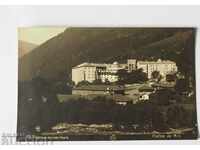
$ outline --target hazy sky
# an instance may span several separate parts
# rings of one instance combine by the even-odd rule
[[[19,28],[18,32],[19,40],[21,40],[25,41],[39,45],[40,44],[57,35],[62,32],[67,28],[65,27],[27,27],[23,28]]]

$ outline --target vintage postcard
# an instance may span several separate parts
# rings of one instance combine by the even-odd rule
[[[17,136],[17,141],[72,141],[127,140],[157,140],[186,139],[197,139],[198,135],[196,104],[195,58],[195,40],[196,28],[191,27],[183,28],[163,28],[142,28],[126,27],[122,28],[74,27],[26,27],[18,29],[18,67],[19,71],[18,76],[18,113]]]

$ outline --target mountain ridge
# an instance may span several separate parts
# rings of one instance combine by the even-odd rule
[[[38,46],[38,45],[25,41],[21,40],[18,40],[18,49],[19,59],[25,55],[30,52]]]
[[[170,59],[176,61],[177,57],[179,53],[183,53],[182,50],[185,46],[186,41],[193,35],[193,28],[68,28],[62,33],[52,38],[36,48],[27,55],[19,59],[19,80],[30,80],[39,73],[43,77],[48,79],[55,80],[70,78],[71,68],[83,62],[104,62],[123,61],[129,58],[150,59],[148,58],[155,57],[152,59],[156,59],[162,55],[163,55],[163,59]]]

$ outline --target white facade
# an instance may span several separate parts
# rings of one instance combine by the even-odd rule
[[[72,68],[72,81],[76,82],[74,83],[76,84],[81,81],[85,80],[91,82],[92,82],[97,79],[101,79],[103,83],[104,82],[107,81],[111,82],[115,82],[118,81],[118,76],[117,74],[118,70],[123,69],[125,69],[129,71],[130,72],[137,69],[141,69],[144,71],[143,72],[147,73],[148,78],[150,79],[152,75],[152,72],[157,71],[165,78],[167,74],[177,72],[177,67],[175,62],[167,60],[165,61],[160,60],[156,61],[138,61],[135,59],[128,59],[127,64],[120,64],[116,62],[115,62],[112,64],[107,64],[87,63],[83,63],[77,66]]]
[[[95,65],[87,63],[82,63],[84,64],[81,64],[73,68],[72,69],[72,81],[76,82],[74,83],[76,84],[81,81],[85,80],[91,82],[95,80],[96,78],[97,69]]]
[[[104,82],[107,80],[110,82],[114,82],[118,81],[118,76],[117,74],[118,70],[122,69],[126,69],[126,64],[119,64],[116,62],[112,63],[114,64],[107,64],[106,66],[106,70],[102,71],[100,75],[101,80]]]
[[[77,66],[72,68],[72,81],[76,82],[74,83],[76,84],[81,81],[85,80],[91,82],[92,82],[97,79],[101,79],[103,83],[104,82],[107,81],[111,82],[115,82],[118,81],[117,71],[121,69],[125,69],[126,65],[127,64],[119,64],[116,62],[112,63],[114,64],[103,64],[87,63],[83,63]]]
[[[139,68],[143,69],[143,72],[147,73],[148,78],[151,78],[152,76],[152,72],[157,71],[165,78],[167,74],[172,73],[178,72],[177,71],[177,67],[175,62],[167,60],[168,61],[163,61],[159,59],[158,61],[138,61],[137,64],[137,69],[141,69]]]
[[[136,59],[128,59],[127,61],[128,67],[128,71],[131,72],[132,70],[136,70],[137,68],[136,64],[137,66],[136,62],[137,63]]]

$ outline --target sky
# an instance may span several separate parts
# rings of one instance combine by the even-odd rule
[[[64,31],[67,28],[65,27],[26,27],[22,28],[19,28],[18,31],[18,36],[19,40],[25,41],[31,43],[38,45],[42,44],[43,43],[53,37]]]

